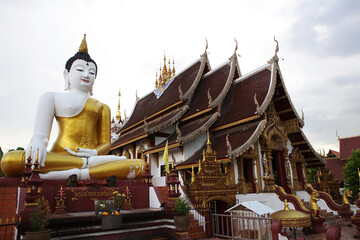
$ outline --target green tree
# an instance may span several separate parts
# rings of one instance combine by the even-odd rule
[[[345,187],[353,192],[352,197],[353,195],[353,200],[355,200],[355,196],[357,196],[359,192],[359,180],[360,180],[359,176],[358,169],[360,169],[360,149],[356,149],[358,150],[353,151],[352,155],[345,165],[344,170],[344,185]]]
[[[316,181],[317,177],[316,179],[317,170],[318,169],[314,168],[309,167],[308,169],[307,167],[307,179],[308,183],[316,183],[317,179]]]

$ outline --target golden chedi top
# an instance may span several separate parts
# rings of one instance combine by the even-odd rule
[[[281,210],[271,214],[270,217],[271,218],[275,219],[280,220],[284,228],[285,227],[306,227],[311,225],[311,219],[310,215],[296,210],[293,210],[289,208],[287,200],[285,200],[285,205],[284,210]]]
[[[116,115],[116,120],[119,121],[121,120],[120,103],[120,98],[121,94],[119,89],[118,98],[119,96],[118,103],[118,109]]]
[[[79,48],[78,52],[81,52],[88,53],[88,49],[86,39],[86,34],[84,34],[84,37]]]
[[[173,65],[171,70],[171,66],[170,57],[168,60],[168,66],[166,63],[166,56],[164,53],[164,62],[162,67],[160,63],[160,67],[159,78],[157,72],[156,74],[155,87],[156,89],[165,87],[165,84],[169,82],[171,78],[175,76],[175,71],[174,58],[173,61]]]

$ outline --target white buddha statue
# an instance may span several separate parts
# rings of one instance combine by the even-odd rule
[[[6,154],[1,161],[1,169],[7,177],[19,177],[24,169],[26,160],[31,152],[32,162],[35,162],[37,154],[40,165],[40,175],[42,179],[67,179],[71,174],[76,174],[80,180],[95,179],[104,179],[115,174],[118,179],[132,179],[142,177],[147,162],[140,159],[128,159],[112,155],[106,155],[110,150],[111,143],[110,120],[110,110],[108,106],[90,97],[97,72],[97,66],[88,53],[85,35],[78,52],[67,61],[64,73],[66,93],[47,92],[41,96],[38,104],[35,122],[34,134],[26,151],[13,151]],[[60,133],[51,150],[47,153],[47,145],[54,117],[58,123]]]

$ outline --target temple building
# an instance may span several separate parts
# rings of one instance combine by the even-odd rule
[[[326,165],[324,160],[316,153],[303,132],[304,118],[299,116],[293,105],[284,83],[277,57],[278,45],[274,56],[262,66],[247,74],[242,74],[237,58],[236,49],[233,55],[218,67],[212,69],[206,49],[202,55],[185,69],[175,75],[175,67],[170,71],[170,62],[166,67],[166,59],[155,84],[156,89],[142,98],[138,99],[130,116],[116,133],[116,139],[112,142],[111,153],[117,155],[124,155],[130,158],[142,158],[148,162],[153,176],[152,182],[155,187],[165,186],[163,153],[167,142],[168,146],[168,155],[178,173],[184,191],[195,206],[210,206],[220,212],[234,204],[238,195],[254,193],[274,192],[274,184],[282,186],[288,194],[303,189],[306,177],[306,168]]]
[[[336,150],[329,149],[329,151],[326,157],[326,162],[327,166],[332,173],[333,173],[336,180],[343,181],[344,177],[343,170],[347,161],[351,156],[353,151],[357,149],[360,149],[360,136],[342,137],[344,138],[342,138],[338,136],[339,146],[339,152],[335,151]]]

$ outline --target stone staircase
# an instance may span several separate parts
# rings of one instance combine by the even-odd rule
[[[191,238],[192,239],[196,239],[205,238],[206,236],[206,235],[202,226],[200,225],[199,224],[198,220],[194,219],[194,217],[191,213],[190,215],[190,221],[188,233]]]
[[[320,209],[320,216],[324,217],[326,219],[324,223],[324,227],[326,228],[330,225],[335,225],[341,227],[351,225],[351,222],[344,219],[339,215],[334,215],[334,213],[333,212],[329,212],[325,209]],[[310,202],[302,200],[306,208],[311,209]]]

